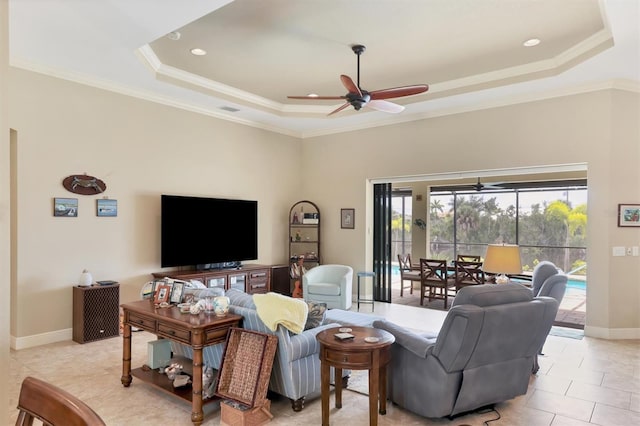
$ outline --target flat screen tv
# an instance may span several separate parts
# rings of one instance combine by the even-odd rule
[[[234,266],[245,260],[254,260],[258,258],[258,248],[257,201],[211,198],[171,195],[161,195],[161,267],[184,266],[194,266],[200,269],[214,267]]]

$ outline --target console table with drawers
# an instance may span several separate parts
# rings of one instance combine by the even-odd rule
[[[271,266],[267,265],[251,264],[245,264],[239,268],[200,270],[187,270],[167,271],[157,272],[152,274],[155,279],[161,279],[165,277],[187,281],[192,280],[197,280],[201,282],[206,286],[212,288],[220,288],[226,291],[231,288],[234,288],[250,294],[263,293],[269,292],[271,287]]]
[[[125,387],[129,387],[133,376],[173,396],[192,403],[191,421],[197,426],[203,422],[202,374],[203,362],[203,347],[225,342],[229,328],[240,326],[242,317],[238,315],[228,314],[223,317],[203,312],[197,315],[182,313],[176,306],[172,306],[164,308],[156,307],[150,299],[121,304],[124,316],[123,345],[123,366],[121,382]],[[142,367],[131,370],[131,329],[132,325],[136,327],[154,334],[161,338],[165,338],[191,346],[193,350],[193,363],[192,386],[174,388],[167,376],[149,368]],[[211,399],[206,402],[215,400]]]

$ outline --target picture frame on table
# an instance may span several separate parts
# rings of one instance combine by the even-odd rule
[[[640,227],[640,204],[618,204],[618,227]]]
[[[172,286],[167,284],[162,284],[157,286],[154,296],[154,304],[169,303],[170,298],[171,294]]]
[[[174,282],[173,287],[171,291],[170,303],[174,303],[178,304],[182,302],[182,299],[184,291],[184,283],[178,282]]]
[[[160,285],[166,285],[169,283],[164,279],[160,279],[162,280],[155,280],[152,282],[152,286],[150,296],[151,299],[154,299],[158,289]]]
[[[341,228],[344,229],[354,229],[355,225],[355,209],[351,208],[345,208],[341,209]]]

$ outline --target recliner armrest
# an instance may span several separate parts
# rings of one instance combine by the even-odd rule
[[[376,328],[387,331],[394,335],[395,339],[395,343],[400,345],[423,359],[431,352],[436,340],[435,338],[429,339],[421,336],[411,331],[405,329],[395,324],[385,320],[377,320],[373,322],[373,326]]]

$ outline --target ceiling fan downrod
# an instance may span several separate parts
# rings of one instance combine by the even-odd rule
[[[351,46],[353,51],[357,56],[357,83],[358,89],[362,90],[360,84],[360,56],[366,49],[367,48],[363,45],[357,44]]]

